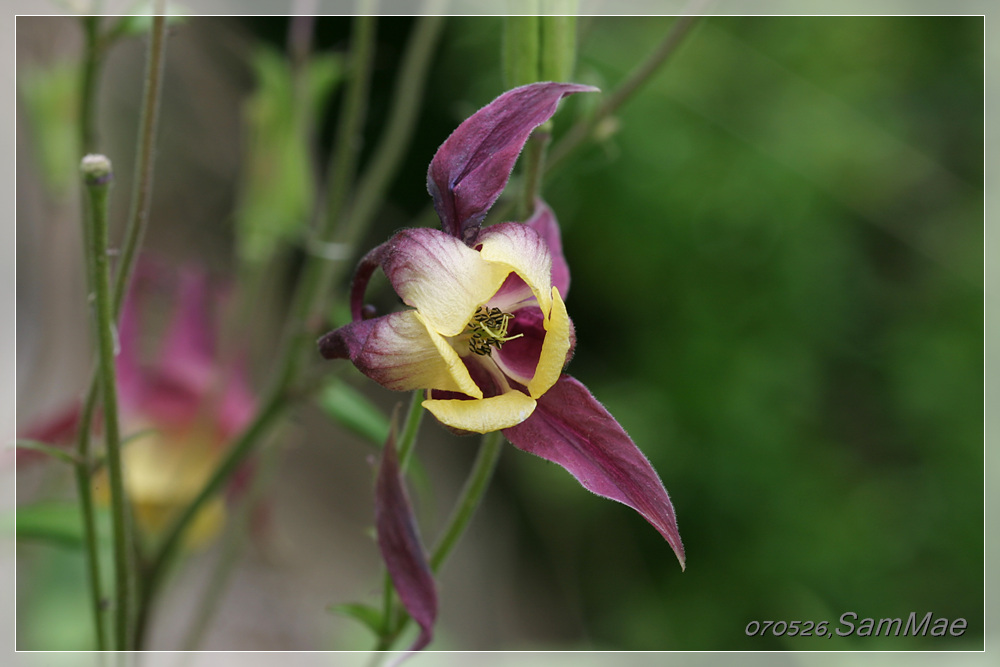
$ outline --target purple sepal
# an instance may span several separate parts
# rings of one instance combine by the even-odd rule
[[[503,191],[518,156],[532,131],[555,113],[559,100],[566,95],[578,92],[597,92],[597,88],[578,84],[544,82],[527,85],[507,91],[463,122],[444,142],[433,157],[428,170],[427,185],[445,232],[471,245],[487,212]]]
[[[431,642],[437,611],[437,598],[433,576],[420,540],[410,504],[403,485],[395,446],[394,435],[390,435],[385,445],[376,483],[375,500],[375,522],[378,546],[394,586],[404,607],[420,628],[420,634],[408,651],[419,651]]]
[[[503,431],[506,438],[516,447],[562,466],[586,488],[596,494],[626,504],[637,511],[656,528],[672,547],[683,569],[685,556],[672,505],[667,492],[652,466],[620,425],[580,382],[564,373],[553,387],[540,397],[535,411],[525,422]]]
[[[567,298],[570,282],[570,274],[568,264],[563,253],[560,229],[558,222],[553,212],[543,200],[536,198],[534,214],[524,223],[533,229],[543,238],[547,245],[552,259],[552,267],[551,276],[553,285],[558,289],[563,300]]]

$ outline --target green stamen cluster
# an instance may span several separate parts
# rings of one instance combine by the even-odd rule
[[[503,344],[509,341],[523,336],[523,334],[518,334],[514,336],[507,336],[509,321],[515,316],[503,312],[497,307],[490,308],[480,305],[467,327],[466,332],[471,334],[469,342],[470,350],[476,354],[483,356],[491,354],[491,346],[501,350]]]

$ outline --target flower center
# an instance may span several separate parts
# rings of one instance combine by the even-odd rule
[[[481,304],[468,324],[465,332],[470,334],[469,345],[471,351],[478,355],[491,355],[491,346],[501,349],[503,344],[524,335],[520,334],[512,336],[507,335],[509,321],[515,317],[511,314],[505,313],[498,307],[488,308]]]

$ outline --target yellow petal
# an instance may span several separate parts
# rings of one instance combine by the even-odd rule
[[[557,288],[554,285],[551,289],[551,310],[543,325],[546,333],[535,374],[529,382],[527,388],[531,397],[536,399],[546,392],[558,379],[562,372],[570,346],[570,322],[566,308]]]
[[[513,390],[499,396],[476,400],[448,400],[430,399],[423,401],[422,405],[444,424],[453,428],[479,433],[485,433],[511,427],[521,423],[531,415],[536,405],[535,400],[519,391]]]
[[[398,233],[392,252],[383,264],[383,268],[394,288],[404,302],[420,311],[433,330],[445,336],[456,336],[464,330],[478,306],[485,303],[500,287],[510,271],[508,267],[484,261],[479,252],[468,247],[457,239],[433,229],[413,229]]]
[[[485,261],[507,267],[517,273],[532,290],[543,313],[549,312],[552,263],[551,255],[545,241],[534,229],[519,223],[502,223],[485,228],[478,238],[482,244],[480,254]]]

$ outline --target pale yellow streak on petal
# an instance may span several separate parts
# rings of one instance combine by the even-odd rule
[[[567,310],[557,288],[554,285],[551,289],[551,311],[543,323],[546,333],[535,374],[529,382],[527,388],[531,397],[537,399],[556,383],[562,372],[570,345],[570,322]]]
[[[467,368],[457,353],[445,338],[436,332],[424,316],[419,311],[413,311],[416,319],[423,324],[431,341],[436,348],[443,362],[449,378],[454,384],[443,382],[427,385],[427,388],[461,392],[478,399],[482,399],[483,395],[481,390],[472,379]]]
[[[532,398],[515,389],[499,396],[477,400],[447,400],[431,399],[423,401],[422,405],[444,424],[453,428],[479,433],[486,433],[515,426],[528,418],[535,409],[536,401]]]

